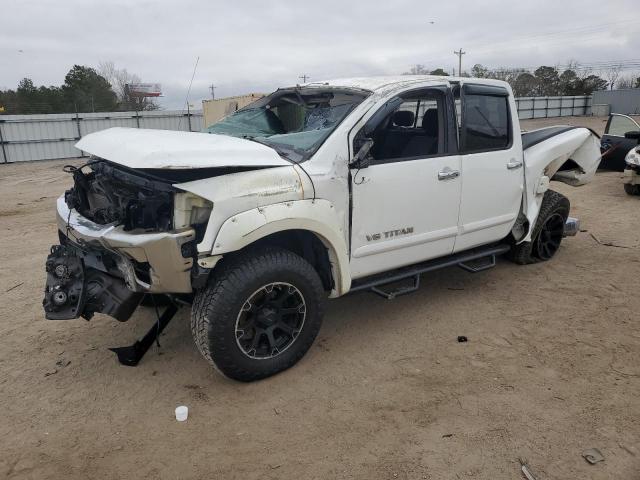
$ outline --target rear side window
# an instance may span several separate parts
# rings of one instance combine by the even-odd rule
[[[504,95],[484,94],[480,93],[476,93],[472,90],[464,93],[461,135],[462,151],[466,153],[494,150],[507,149],[511,144],[511,135],[509,111],[508,96]]]

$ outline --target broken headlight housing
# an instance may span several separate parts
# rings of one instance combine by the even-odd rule
[[[178,229],[192,227],[196,230],[196,242],[201,242],[213,208],[213,202],[188,192],[175,193],[174,200],[174,229]]]
[[[640,147],[636,147],[631,150],[628,153],[625,158],[625,163],[631,166],[639,167],[640,165]]]

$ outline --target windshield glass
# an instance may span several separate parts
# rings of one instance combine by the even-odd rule
[[[208,127],[206,131],[210,133],[227,135],[250,139],[271,146],[286,156],[294,152],[297,161],[308,159],[320,146],[345,117],[364,99],[365,95],[356,92],[331,89],[305,88],[278,91],[261,99]]]

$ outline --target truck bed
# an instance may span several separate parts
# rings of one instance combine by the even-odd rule
[[[531,147],[549,139],[555,136],[580,127],[562,125],[558,126],[554,126],[537,129],[532,131],[522,132],[522,143],[523,151]]]

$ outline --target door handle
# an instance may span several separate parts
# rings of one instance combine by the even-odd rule
[[[461,175],[459,170],[453,170],[447,167],[443,170],[439,172],[438,173],[438,180],[442,181],[443,180],[447,180],[455,178]]]
[[[513,160],[507,163],[507,169],[511,170],[513,169],[517,169],[521,167],[522,167],[523,163],[524,162],[520,161]]]

